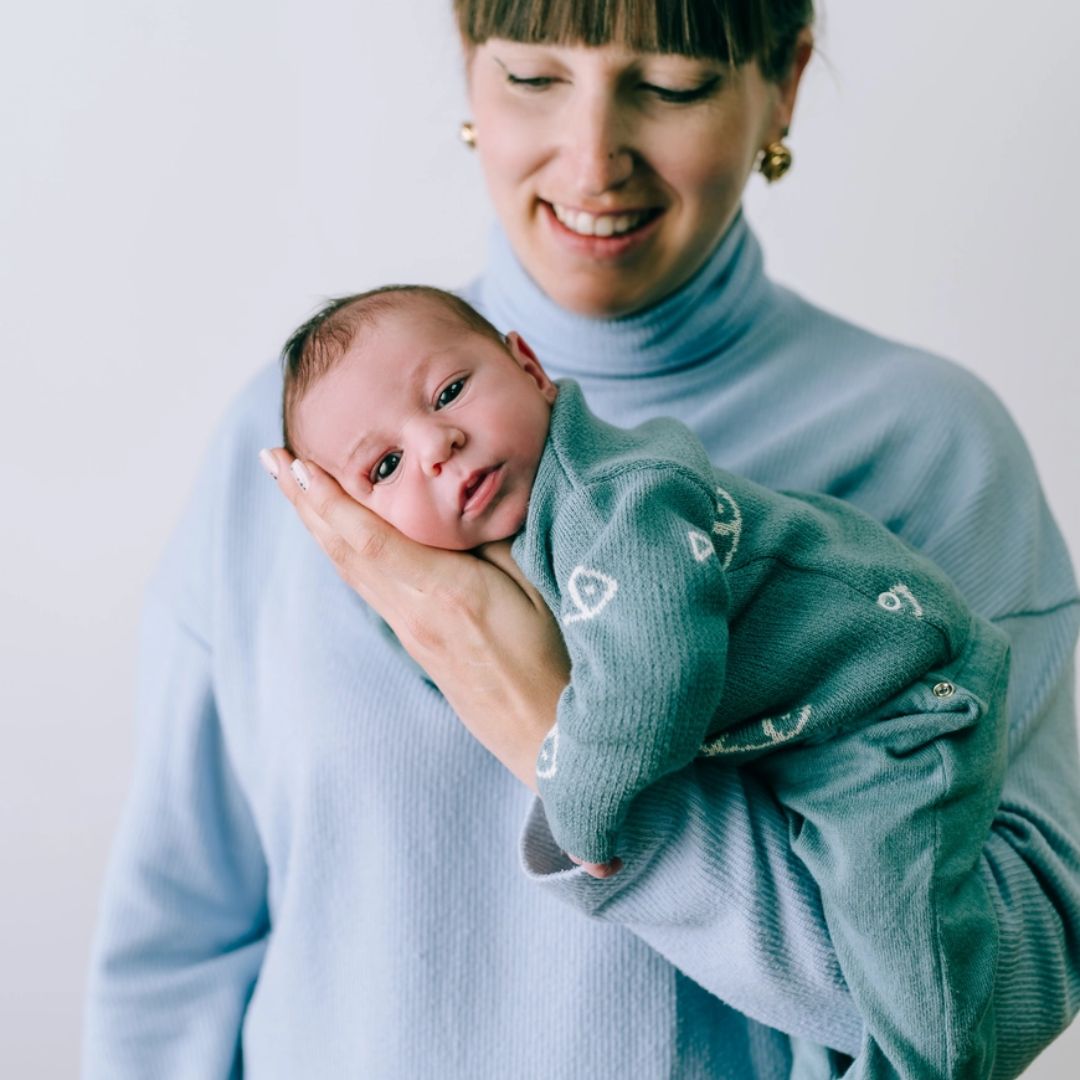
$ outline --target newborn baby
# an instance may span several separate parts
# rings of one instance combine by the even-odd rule
[[[618,868],[619,835],[640,814],[663,813],[665,780],[679,770],[737,764],[763,779],[791,818],[793,847],[816,877],[827,922],[846,922],[839,958],[851,990],[870,1011],[893,993],[955,995],[957,1009],[978,990],[942,973],[963,971],[963,944],[972,922],[993,917],[978,872],[979,855],[998,799],[1005,758],[1006,638],[973,614],[941,571],[861,511],[825,495],[777,493],[712,466],[696,436],[675,420],[655,420],[628,431],[593,417],[574,381],[551,382],[536,355],[516,332],[503,336],[460,298],[424,286],[384,288],[331,303],[295,332],[286,347],[283,411],[286,447],[329,472],[349,495],[422,544],[459,550],[514,536],[512,554],[561,624],[573,670],[535,767],[544,815],[557,845],[596,878]],[[910,937],[910,968],[884,961],[876,946],[896,933]],[[910,1044],[932,1033],[897,1033]]]

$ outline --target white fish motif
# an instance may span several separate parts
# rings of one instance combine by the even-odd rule
[[[742,525],[742,516],[738,505],[730,494],[718,486],[715,491],[718,496],[716,510],[718,518],[713,527],[713,533],[720,538],[717,542],[718,554],[721,560],[721,569],[727,570],[738,548],[741,537]]]
[[[567,592],[575,610],[563,617],[564,625],[596,617],[610,602],[618,590],[617,580],[597,570],[578,565],[571,574],[566,587]]]
[[[692,553],[695,560],[700,563],[704,561],[714,554],[715,550],[712,539],[706,534],[696,530],[690,530],[688,534]]]
[[[810,705],[804,705],[798,709],[774,718],[767,718],[762,721],[762,729],[766,739],[753,743],[742,743],[731,737],[731,733],[726,732],[703,744],[699,752],[703,756],[709,757],[771,748],[792,741],[804,731],[810,719],[812,710]]]
[[[922,618],[924,613],[921,605],[906,585],[899,583],[879,595],[876,603],[885,610],[893,612],[903,611],[905,607],[910,608],[916,618]]]
[[[549,779],[557,773],[557,758],[559,739],[558,723],[556,723],[545,737],[538,755],[536,771],[537,778]]]

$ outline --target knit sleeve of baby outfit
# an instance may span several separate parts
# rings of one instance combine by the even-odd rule
[[[686,765],[697,755],[722,694],[727,636],[727,590],[711,536],[716,510],[715,498],[701,478],[677,465],[652,463],[618,470],[581,488],[560,508],[552,532],[553,567],[561,599],[559,618],[572,662],[571,682],[560,699],[556,722],[539,753],[537,775],[544,810],[553,835],[564,850],[586,861],[605,862],[618,854],[618,831],[634,798],[656,780]]]

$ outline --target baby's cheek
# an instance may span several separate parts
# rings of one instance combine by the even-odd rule
[[[527,514],[527,501],[515,495],[503,501],[497,512],[485,526],[485,534],[482,540],[475,543],[488,543],[510,538],[517,534],[525,525]]]
[[[358,490],[354,497],[363,506],[377,515],[400,532],[413,539],[417,539],[417,530],[423,528],[424,521],[414,513],[405,499],[395,498],[391,485],[367,486],[367,490]]]
[[[412,508],[408,510],[398,508],[387,520],[406,536],[424,545],[451,550],[465,550],[474,546],[480,542],[464,534],[458,524],[444,521],[438,518],[428,506],[422,509]]]

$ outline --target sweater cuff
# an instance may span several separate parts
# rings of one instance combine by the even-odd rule
[[[622,888],[625,869],[606,879],[595,878],[569,859],[553,837],[540,798],[534,798],[527,814],[521,836],[519,849],[521,866],[526,878],[590,914],[594,914]]]
[[[520,841],[520,852],[522,868],[528,878],[539,881],[556,874],[580,870],[561,849],[553,837],[546,817],[541,799],[537,797],[533,799],[526,817]]]

